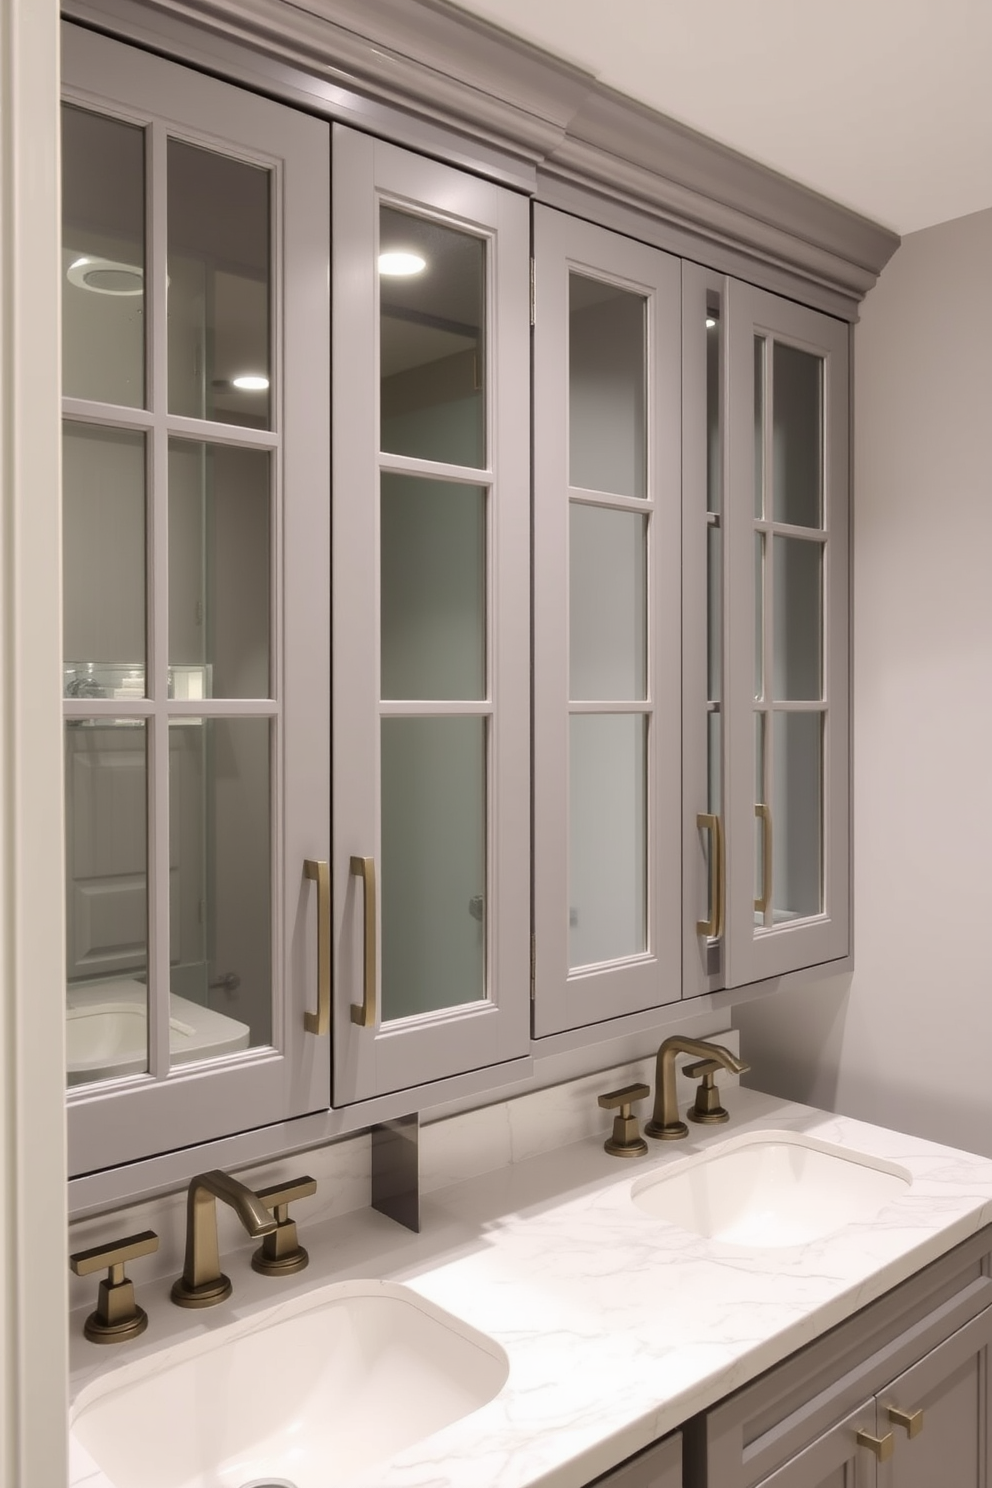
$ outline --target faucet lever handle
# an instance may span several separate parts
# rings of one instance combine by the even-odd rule
[[[619,1090],[603,1094],[598,1097],[598,1103],[601,1108],[608,1109],[620,1108],[623,1117],[629,1117],[630,1113],[629,1107],[632,1102],[642,1099],[648,1096],[650,1092],[648,1086],[642,1083],[638,1083],[623,1088]]]
[[[717,1061],[710,1059],[703,1059],[684,1066],[682,1072],[688,1079],[697,1079],[708,1076],[714,1076],[721,1067]]]
[[[316,1181],[307,1174],[298,1178],[257,1190],[257,1196],[269,1209],[276,1211],[298,1200],[315,1194],[317,1186]],[[276,1213],[277,1222],[284,1217]]]
[[[289,1204],[314,1194],[317,1188],[316,1181],[307,1174],[257,1191],[257,1196],[274,1214],[276,1225],[273,1231],[265,1235],[261,1246],[251,1257],[252,1268],[264,1275],[279,1276],[294,1274],[305,1268],[309,1259],[307,1251],[299,1244],[296,1222],[289,1217]]]
[[[133,1284],[125,1275],[124,1266],[129,1261],[154,1252],[159,1248],[159,1238],[155,1232],[146,1231],[112,1242],[71,1254],[69,1258],[70,1269],[81,1278],[106,1268],[108,1275],[99,1283],[97,1307],[84,1322],[84,1335],[93,1343],[110,1343],[125,1341],[141,1334],[147,1326],[147,1314],[136,1303]]]
[[[631,1104],[650,1095],[649,1087],[641,1082],[598,1096],[598,1105],[604,1109],[619,1109],[614,1121],[612,1136],[604,1144],[604,1149],[613,1156],[632,1157],[647,1154],[647,1145],[639,1134],[637,1118],[632,1114]]]

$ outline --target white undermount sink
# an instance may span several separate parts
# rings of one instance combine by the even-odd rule
[[[762,1131],[740,1134],[708,1152],[701,1153],[635,1181],[630,1195],[642,1211],[704,1238],[738,1246],[766,1248],[800,1245],[826,1236],[850,1223],[871,1221],[885,1205],[909,1188],[911,1176],[897,1165],[802,1134],[785,1131]]]
[[[267,1488],[332,1488],[483,1406],[497,1395],[508,1377],[507,1356],[495,1342],[401,1285],[375,1281],[338,1283],[173,1350],[161,1361],[141,1360],[82,1391],[73,1414],[72,1432],[115,1488]]]

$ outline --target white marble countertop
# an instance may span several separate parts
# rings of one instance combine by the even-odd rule
[[[150,1320],[147,1334],[125,1348],[97,1349],[81,1338],[82,1313],[72,1315],[71,1415],[111,1382],[179,1357],[222,1329],[254,1331],[281,1307],[329,1283],[372,1277],[402,1283],[496,1341],[510,1360],[508,1382],[489,1404],[359,1477],[347,1479],[349,1488],[579,1488],[844,1319],[992,1221],[992,1161],[745,1090],[734,1091],[729,1125],[691,1130],[688,1140],[651,1145],[648,1157],[627,1163],[604,1154],[600,1140],[589,1139],[430,1194],[423,1201],[422,1232],[415,1236],[369,1209],[307,1229],[305,1206],[299,1208],[301,1234],[312,1262],[299,1276],[272,1282],[249,1270],[247,1248],[224,1257],[236,1295],[210,1312],[187,1312],[170,1305],[165,1281],[138,1287]],[[870,1222],[851,1224],[804,1246],[749,1251],[702,1239],[644,1214],[631,1200],[631,1185],[645,1174],[746,1132],[767,1129],[800,1132],[902,1166],[913,1181]],[[72,1438],[69,1488],[139,1488],[109,1481]]]

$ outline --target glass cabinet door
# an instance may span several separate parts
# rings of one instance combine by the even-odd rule
[[[677,259],[540,206],[535,211],[535,780],[535,1031],[538,1036],[606,1020],[680,998],[679,768],[680,522],[679,265]]]
[[[336,126],[334,132],[334,680],[335,1105],[344,1104],[522,1056],[528,1045],[529,864],[528,797],[528,205],[512,193]]]
[[[314,120],[70,25],[66,28],[63,121],[64,366],[63,519],[68,1074],[72,1171],[101,1168],[324,1107],[329,1103],[329,1040],[307,1036],[303,1018],[316,999],[317,905],[302,876],[304,860],[329,857],[329,735],[311,724],[328,713],[328,457],[326,437],[328,315],[329,129]]]
[[[727,573],[732,609],[727,630],[725,746],[727,923],[726,986],[733,986],[844,956],[849,949],[848,466],[848,330],[845,324],[735,282],[727,282],[728,317],[730,482],[727,499]]]

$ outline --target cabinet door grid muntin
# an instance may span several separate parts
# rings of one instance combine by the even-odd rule
[[[528,588],[528,475],[525,442],[529,381],[526,327],[529,286],[526,202],[506,190],[334,125],[334,415],[339,434],[334,450],[334,806],[335,1104],[343,1104],[526,1054],[529,886],[518,865],[530,857],[527,810],[528,614],[518,601]],[[370,1027],[358,1024],[366,966],[363,936],[363,883],[352,873],[351,858],[372,857],[384,883],[383,732],[416,729],[418,722],[474,735],[485,828],[483,881],[466,883],[454,903],[463,931],[481,941],[482,978],[463,994],[449,986],[433,1008],[410,1011],[410,989],[383,986],[384,944],[392,944],[392,929],[377,915],[375,1017]],[[481,363],[476,369],[485,446],[475,448],[481,464],[455,464],[381,447],[403,441],[380,433],[381,359],[379,233],[385,211],[483,244],[485,311],[480,329]],[[382,617],[395,611],[395,595],[384,595],[382,491],[430,492],[439,509],[459,491],[478,513],[468,546],[478,570],[473,645],[482,653],[481,687],[461,673],[460,691],[434,681],[443,696],[384,695]],[[421,565],[427,573],[437,554],[421,553]]]
[[[841,322],[729,280],[728,366],[732,392],[728,426],[733,452],[728,510],[727,579],[732,615],[727,634],[727,734],[724,759],[728,787],[727,842],[727,986],[738,985],[842,956],[848,951],[849,736],[848,669],[848,331]],[[804,527],[777,520],[770,496],[776,466],[773,358],[776,344],[813,356],[821,365],[820,526]],[[818,685],[801,684],[798,698],[777,695],[784,668],[775,644],[787,633],[776,608],[777,544],[784,542],[818,548],[820,598],[818,639],[806,653],[818,656]],[[807,886],[797,913],[781,910],[783,875],[775,860],[783,814],[792,822],[794,854],[818,875],[818,889]],[[818,778],[813,805],[808,790],[784,797],[785,736],[799,728],[816,744],[813,772]]]
[[[680,268],[677,259],[540,205],[534,210],[536,312],[534,347],[535,611],[534,615],[535,1035],[540,1036],[636,1012],[679,998],[681,884],[665,866],[678,861],[679,771],[680,438],[679,427]],[[582,952],[573,921],[574,856],[573,732],[581,720],[640,721],[643,772],[636,796],[623,804],[629,815],[639,789],[644,795],[637,825],[643,836],[643,926],[628,925],[626,946],[610,945],[598,960],[573,965],[573,944]],[[638,298],[643,305],[644,477],[624,494],[576,485],[570,466],[576,447],[570,432],[573,360],[569,332],[575,279]],[[575,511],[611,513],[609,520],[637,522],[643,548],[643,686],[639,659],[623,690],[590,699],[572,687],[575,665],[571,566],[573,518]]]
[[[299,348],[301,331],[318,332],[323,317],[314,257],[327,255],[328,214],[310,177],[327,181],[327,128],[302,115],[68,25],[64,28],[66,103],[126,120],[145,130],[146,340],[144,408],[65,398],[66,422],[82,427],[142,431],[147,443],[147,682],[142,699],[68,697],[65,714],[141,718],[148,734],[149,962],[148,1074],[76,1091],[70,1116],[71,1170],[92,1169],[319,1108],[330,1098],[325,1046],[324,1068],[303,1049],[303,1000],[310,986],[301,919],[309,913],[315,942],[315,915],[282,863],[309,855],[326,857],[326,824],[316,837],[296,793],[306,795],[308,810],[324,788],[311,745],[287,744],[286,731],[301,708],[287,701],[288,632],[301,627],[282,577],[289,550],[300,553],[302,474],[326,489],[326,457],[313,442],[320,389],[310,387],[312,369],[283,372],[283,333]],[[175,905],[191,900],[175,883],[176,833],[189,814],[169,798],[181,781],[172,743],[217,728],[235,745],[245,729],[264,729],[269,779],[252,787],[252,805],[263,808],[268,931],[260,969],[254,956],[240,969],[249,983],[263,969],[258,1029],[187,1065],[170,1058],[171,1000],[176,996],[175,933],[169,928]],[[270,344],[281,353],[268,368],[273,416],[267,429],[168,412],[167,162],[170,139],[264,171],[269,182]],[[269,461],[267,511],[262,515],[268,683],[261,696],[210,697],[209,664],[174,664],[169,641],[170,444],[202,451],[238,452]],[[298,579],[305,588],[318,584],[321,562],[312,537]],[[281,291],[284,253],[295,273],[285,305]],[[287,425],[300,441],[290,461],[282,448]],[[237,925],[232,876],[224,875],[223,889]],[[294,503],[285,501],[286,468],[290,466]],[[230,982],[212,1000],[224,1012]],[[182,121],[173,115],[177,95],[183,99]],[[211,1060],[209,1081],[203,1078],[202,1058]]]

